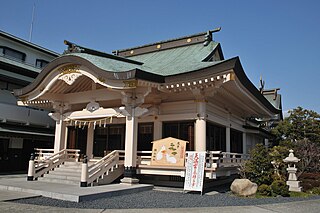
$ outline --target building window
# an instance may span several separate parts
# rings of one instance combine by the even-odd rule
[[[230,131],[230,149],[231,149],[230,151],[234,153],[243,153],[243,141],[242,132],[232,129]]]
[[[36,67],[38,68],[42,68],[46,66],[49,62],[45,60],[40,59],[36,59]]]
[[[207,122],[206,129],[206,144],[207,150],[212,151],[226,151],[226,128],[222,126],[220,126]]]
[[[163,136],[166,137],[172,137],[187,141],[190,143],[187,143],[187,150],[189,151],[194,150],[194,122],[190,122],[178,121],[176,122],[171,122],[163,123]]]
[[[152,143],[151,143],[153,140],[153,123],[139,123],[138,126],[138,151],[151,151],[152,149]]]
[[[25,61],[26,55],[25,53],[12,49],[8,47],[2,47],[4,46],[0,47],[0,51],[1,55],[2,55],[8,58],[16,60],[23,62]]]
[[[18,89],[23,87],[25,85],[22,85],[11,83],[5,81],[1,81],[0,79],[0,89],[2,90],[6,90],[13,91],[14,89]]]

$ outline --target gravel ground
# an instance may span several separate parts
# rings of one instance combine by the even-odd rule
[[[222,192],[211,195],[204,195],[202,196],[198,193],[190,193],[184,194],[180,192],[149,191],[148,191],[106,198],[101,198],[96,200],[86,201],[78,203],[42,197],[17,200],[12,202],[30,204],[68,208],[78,208],[101,209],[126,209],[133,208],[131,209],[152,208],[177,208],[200,207],[238,206],[257,205],[278,203],[307,200],[320,199],[320,196],[314,196],[307,198],[295,198],[297,197],[289,198],[284,197],[264,198],[247,198],[237,197],[228,192]]]

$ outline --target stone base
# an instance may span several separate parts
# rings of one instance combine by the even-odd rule
[[[289,187],[289,191],[300,192],[302,191],[302,187],[300,187],[300,181],[287,181],[286,183]]]
[[[128,185],[138,184],[139,183],[139,179],[133,178],[125,177],[119,181],[121,181],[120,185],[121,184],[130,184]]]

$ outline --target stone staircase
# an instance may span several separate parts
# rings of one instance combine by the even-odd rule
[[[54,170],[49,172],[48,174],[44,174],[43,177],[38,177],[38,181],[55,183],[59,183],[71,185],[80,185],[81,171],[81,162],[65,162],[64,164],[59,166],[59,167],[54,169]]]
[[[81,167],[82,163],[80,162],[64,162],[64,164],[56,168],[48,173],[43,175],[43,177],[39,177],[37,181],[45,182],[56,183],[81,186],[80,185],[81,175]],[[96,181],[92,184],[93,186],[110,184],[111,183],[123,174],[124,169],[124,165],[119,165],[119,167],[118,168],[114,168],[112,171],[108,171],[106,175]],[[90,161],[89,164],[90,166]]]

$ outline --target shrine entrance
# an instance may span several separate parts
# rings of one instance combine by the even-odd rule
[[[117,125],[108,125],[105,127],[97,127],[94,132],[93,157],[102,157],[108,154],[114,150],[124,150],[125,132],[125,125],[121,124]]]

